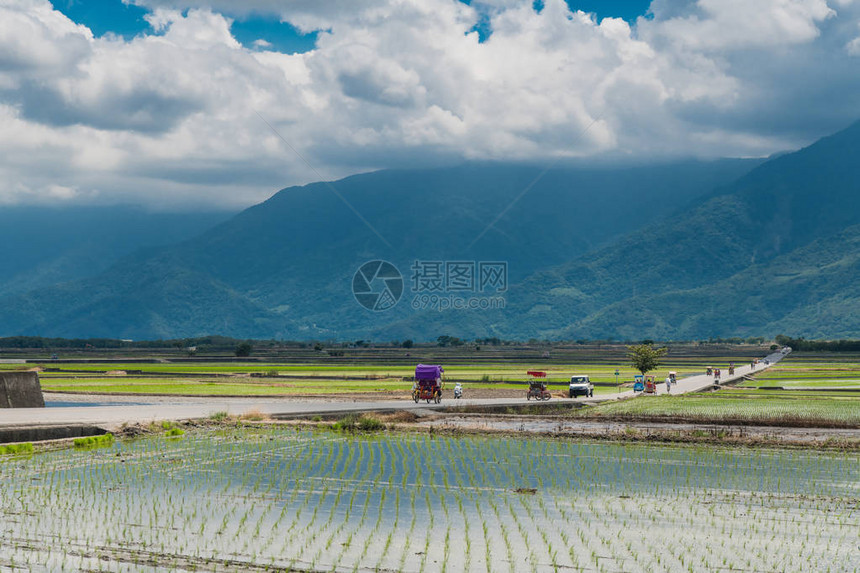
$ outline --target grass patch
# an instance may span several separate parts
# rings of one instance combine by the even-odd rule
[[[413,412],[405,410],[399,410],[392,413],[379,415],[379,419],[384,422],[389,424],[404,423],[414,423],[419,417]]]
[[[492,406],[472,405],[466,406],[454,405],[447,409],[448,412],[455,413],[484,414],[502,414],[512,416],[562,416],[569,415],[571,411],[585,407],[582,403],[567,401],[529,403],[524,401],[522,404],[510,406]]]
[[[114,440],[114,436],[110,433],[108,433],[103,435],[83,437],[74,439],[73,444],[75,448],[84,449],[88,448],[105,447],[111,445]]]
[[[32,443],[21,443],[19,444],[0,445],[0,455],[15,455],[32,453],[34,449]]]
[[[365,415],[350,414],[331,425],[331,429],[335,431],[352,433],[359,432],[376,432],[384,430],[385,426],[383,422],[373,416]]]
[[[239,419],[243,421],[256,421],[254,422],[264,421],[268,419],[268,415],[256,409],[250,409],[239,416]]]
[[[180,428],[174,427],[167,430],[166,429],[165,436],[168,437],[176,437],[181,436],[185,434],[185,431]]]

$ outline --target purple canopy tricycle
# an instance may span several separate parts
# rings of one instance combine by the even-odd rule
[[[415,375],[415,380],[412,394],[413,400],[417,403],[421,400],[425,400],[429,403],[434,400],[437,404],[441,402],[442,380],[442,376],[444,369],[438,365],[426,365],[420,364],[416,366]]]

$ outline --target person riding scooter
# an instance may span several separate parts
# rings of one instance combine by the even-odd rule
[[[462,387],[460,383],[459,382],[455,385],[454,390],[454,399],[458,399],[462,397]]]

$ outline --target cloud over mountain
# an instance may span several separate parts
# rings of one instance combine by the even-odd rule
[[[546,0],[537,9],[531,0],[477,1],[469,5],[453,0],[337,0],[313,1],[137,0],[148,9],[149,30],[128,40],[110,33],[99,37],[54,9],[47,0],[0,0],[0,202],[141,201],[156,204],[252,204],[282,186],[372,169],[475,159],[530,160],[601,157],[641,160],[682,156],[759,156],[802,145],[860,116],[856,49],[860,6],[849,0],[653,0],[650,15],[633,23],[572,11],[564,0]],[[319,33],[315,50],[288,55],[271,50],[263,41],[245,47],[231,35],[231,20],[257,14],[274,15],[303,31]],[[486,21],[489,35],[482,42],[475,25]],[[289,146],[271,131],[261,117],[272,124]]]

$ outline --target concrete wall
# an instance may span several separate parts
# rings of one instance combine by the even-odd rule
[[[45,407],[44,400],[37,372],[0,372],[0,408],[28,408]]]
[[[48,440],[53,440],[101,435],[107,433],[105,429],[89,425],[57,425],[55,426],[35,426],[13,427],[0,427],[0,444],[22,442],[34,442]]]

